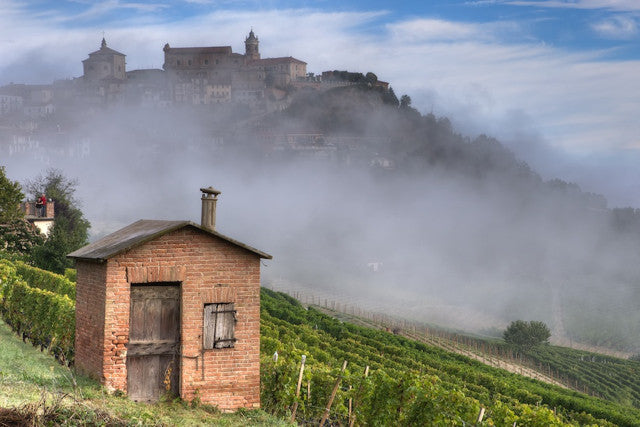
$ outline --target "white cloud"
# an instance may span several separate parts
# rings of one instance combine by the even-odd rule
[[[316,10],[262,10],[256,12],[221,10],[173,22],[159,23],[133,17],[108,25],[68,28],[53,21],[26,14],[15,3],[4,3],[0,17],[0,27],[8,29],[0,38],[0,85],[10,82],[43,82],[82,74],[81,61],[98,48],[104,29],[110,47],[127,54],[127,68],[161,68],[163,61],[162,46],[168,42],[173,46],[216,45],[232,45],[234,51],[242,51],[244,38],[252,26],[260,39],[263,56],[295,56],[308,62],[309,71],[341,69],[376,73],[380,79],[391,82],[398,95],[408,93],[421,110],[450,115],[468,132],[486,132],[502,137],[509,115],[516,110],[522,111],[552,144],[577,152],[612,147],[626,147],[636,145],[640,127],[637,121],[640,61],[602,61],[598,52],[578,55],[541,44],[513,43],[503,34],[520,29],[509,24],[481,25],[426,19],[412,19],[383,25],[386,12],[324,12]]]
[[[591,9],[600,9],[616,11],[640,11],[640,3],[636,0],[505,0],[504,4],[523,6],[531,6],[553,8]]]
[[[638,26],[636,21],[633,17],[627,16],[615,16],[608,19],[603,20],[592,25],[593,29],[602,36],[614,39],[628,39],[638,35]]]
[[[434,19],[415,19],[413,20],[389,24],[388,29],[394,38],[401,41],[410,42],[439,41],[447,41],[464,40],[483,35],[480,26],[475,24],[458,23],[454,22]]]

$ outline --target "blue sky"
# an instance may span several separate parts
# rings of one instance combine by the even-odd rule
[[[526,0],[340,1],[336,0],[306,1],[278,0],[262,1],[200,0],[170,1],[120,0],[30,1],[0,0],[0,85],[12,82],[41,83],[82,75],[81,61],[98,48],[104,32],[109,46],[127,55],[127,69],[162,67],[162,46],[231,45],[235,51],[242,51],[244,37],[252,27],[260,39],[262,57],[291,55],[307,62],[309,72],[337,69],[376,73],[381,80],[389,81],[398,94],[409,94],[420,111],[449,116],[460,131],[471,136],[486,132],[499,138],[544,174],[576,181],[587,190],[605,193],[615,203],[640,205],[640,167],[640,122],[637,118],[640,105],[640,0]]]

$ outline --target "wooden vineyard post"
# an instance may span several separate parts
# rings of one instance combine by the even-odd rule
[[[481,407],[480,411],[477,418],[476,424],[482,422],[484,416],[485,410],[485,408],[483,407]]]
[[[352,415],[349,422],[349,427],[353,427],[354,425],[356,416],[355,415],[355,403],[357,403],[357,399],[356,401],[352,407]],[[359,399],[361,393],[364,385],[364,381],[363,381],[358,389],[356,396]],[[368,375],[369,371],[369,366],[367,365],[364,372],[363,378],[366,379]]]
[[[347,361],[345,360],[342,367],[341,372],[337,379],[333,389],[326,407],[325,412],[320,422],[319,426],[322,427],[328,418],[330,413],[330,409],[336,394],[344,372],[347,365]]]
[[[303,374],[306,359],[306,355],[302,355],[301,361],[301,365],[297,385],[295,399],[296,399],[293,405],[291,419],[291,423],[295,422],[295,420],[298,404],[298,400],[300,392]]]
[[[353,398],[351,397],[349,397],[348,402],[348,416],[349,424],[351,423],[352,413]],[[349,391],[353,390],[352,389],[352,386],[349,386]]]

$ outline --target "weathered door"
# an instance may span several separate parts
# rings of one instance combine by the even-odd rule
[[[127,383],[128,395],[132,400],[152,402],[158,400],[164,392],[171,391],[177,395],[179,391],[178,385],[180,361],[179,356],[180,326],[180,287],[175,284],[162,284],[156,283],[152,285],[131,285],[130,328],[129,343],[127,347]]]

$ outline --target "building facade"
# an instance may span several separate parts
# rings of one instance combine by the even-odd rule
[[[293,57],[273,58],[261,58],[258,39],[252,30],[245,40],[245,54],[233,53],[231,46],[191,47],[173,48],[167,43],[163,49],[165,57],[163,68],[167,73],[173,99],[176,103],[203,105],[235,101],[251,105],[259,105],[265,101],[265,90],[274,87],[285,87],[306,77],[306,63]]]
[[[181,398],[189,401],[197,397],[203,402],[216,405],[223,410],[234,410],[242,407],[255,408],[260,406],[260,260],[271,256],[215,231],[215,201],[208,195],[219,192],[209,188],[203,197],[203,224],[199,225],[186,221],[141,220],[122,229],[69,255],[76,261],[77,270],[75,363],[78,370],[98,379],[109,389],[125,391],[131,399],[138,401],[156,401],[166,391],[172,391]],[[213,222],[206,220],[205,207],[213,201]]]

